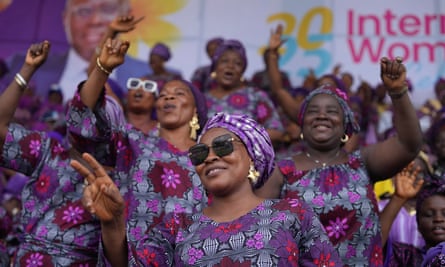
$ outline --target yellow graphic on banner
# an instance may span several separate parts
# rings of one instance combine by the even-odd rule
[[[132,14],[137,18],[144,16],[144,18],[137,26],[136,30],[130,32],[122,36],[122,38],[127,40],[134,44],[142,42],[151,48],[156,42],[162,41],[168,44],[179,39],[181,34],[180,30],[173,24],[165,20],[164,17],[177,12],[184,8],[187,4],[189,0],[152,0],[148,1],[138,0],[131,0]],[[134,56],[138,54],[137,45],[130,45],[129,54]]]

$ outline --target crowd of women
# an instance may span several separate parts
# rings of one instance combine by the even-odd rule
[[[30,46],[23,66],[0,97],[0,164],[3,169],[1,224],[1,264],[16,266],[435,266],[445,266],[444,242],[445,238],[445,182],[443,178],[445,155],[445,119],[442,115],[440,97],[445,89],[442,81],[438,81],[436,105],[427,105],[416,111],[410,100],[410,85],[402,58],[381,58],[380,63],[380,91],[363,82],[355,91],[351,86],[353,77],[336,67],[333,72],[318,78],[311,72],[301,87],[293,88],[278,64],[279,50],[283,46],[282,27],[278,26],[270,35],[268,47],[264,54],[265,68],[250,81],[243,78],[248,62],[242,41],[217,38],[210,40],[207,49],[212,64],[199,68],[190,82],[163,66],[172,57],[167,45],[159,44],[151,50],[150,59],[153,74],[128,79],[126,99],[116,97],[109,74],[124,62],[130,44],[114,34],[106,37],[98,55],[92,58],[87,80],[80,82],[76,92],[65,109],[66,121],[62,129],[28,127],[15,119],[16,112],[30,85],[33,75],[49,56],[50,42],[44,41]],[[402,226],[396,223],[409,203],[414,203],[415,219],[410,222],[419,233],[406,231],[405,235],[419,235],[423,243],[399,240],[390,233]],[[113,23],[117,31],[126,31],[136,23],[132,16],[117,18]],[[374,184],[385,179],[393,185],[376,191]],[[384,114],[391,117],[390,122],[381,120]],[[387,200],[379,211],[379,201]]]

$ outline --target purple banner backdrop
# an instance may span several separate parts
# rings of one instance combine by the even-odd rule
[[[67,44],[62,21],[62,13],[65,1],[57,0],[16,0],[8,1],[0,0],[0,57],[5,58],[12,54],[25,51],[29,46],[30,43],[41,41],[46,39],[52,42],[52,52],[56,52],[66,50]]]

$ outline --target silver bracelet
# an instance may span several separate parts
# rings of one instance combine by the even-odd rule
[[[26,81],[20,73],[16,73],[14,78],[16,82],[22,90],[26,90],[28,87],[28,85]]]

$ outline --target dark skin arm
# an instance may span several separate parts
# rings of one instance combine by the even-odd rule
[[[0,97],[0,149],[3,149],[3,145],[8,131],[8,126],[12,119],[20,99],[24,91],[14,79],[2,94]],[[32,44],[28,50],[26,56],[25,61],[19,73],[23,77],[26,82],[28,82],[37,69],[45,62],[48,56],[50,48],[50,43],[47,41],[45,41],[40,43]]]
[[[82,203],[87,210],[101,220],[101,229],[104,254],[112,266],[128,266],[128,253],[126,237],[126,223],[124,214],[125,202],[118,189],[103,167],[89,154],[86,153],[82,155],[85,166],[76,160],[71,160],[71,166],[88,181],[88,186],[85,187],[82,199]]]
[[[109,39],[105,43],[98,58],[99,64],[95,61],[95,67],[91,71],[87,80],[83,85],[82,91],[80,89],[80,94],[81,100],[85,105],[91,109],[93,109],[97,102],[108,79],[108,77],[112,70],[123,63],[127,51],[129,47],[129,42],[116,39]],[[100,68],[99,63],[105,70],[105,71]]]
[[[382,244],[385,245],[387,241],[392,225],[394,221],[400,210],[407,201],[412,198],[415,197],[421,188],[424,182],[424,179],[416,179],[420,168],[415,168],[413,163],[411,163],[394,177],[395,192],[388,203],[380,214],[379,218],[380,218],[382,237]]]
[[[283,88],[281,76],[278,63],[278,50],[284,42],[282,39],[282,35],[283,29],[282,25],[278,25],[276,29],[272,32],[269,41],[269,46],[268,48],[270,51],[267,58],[268,68],[268,74],[270,78],[271,82],[271,91],[275,96],[278,102],[282,107],[284,111],[288,116],[294,120],[298,117],[299,109],[300,111],[301,102],[295,100],[292,96],[287,90]]]
[[[393,176],[414,159],[420,150],[422,145],[422,134],[416,112],[407,93],[394,95],[391,98],[393,106],[394,124],[397,134],[396,136],[387,140],[363,148],[361,152],[371,178],[373,182]],[[386,58],[382,58],[380,62],[381,70],[381,79],[387,90],[388,94],[400,93],[406,85],[406,69],[401,61],[393,60]]]
[[[110,72],[115,68],[123,63],[127,51],[129,47],[129,42],[117,39],[119,33],[125,33],[133,30],[140,21],[144,19],[144,17],[136,18],[133,16],[119,16],[110,23],[109,27],[100,44],[100,55],[94,55],[90,62],[88,73],[89,73],[89,77],[80,93],[82,102],[87,106],[92,109],[95,105],[101,94],[103,88],[106,84],[108,78],[108,74],[101,70],[97,65],[97,56],[99,57],[99,61],[104,69]]]

